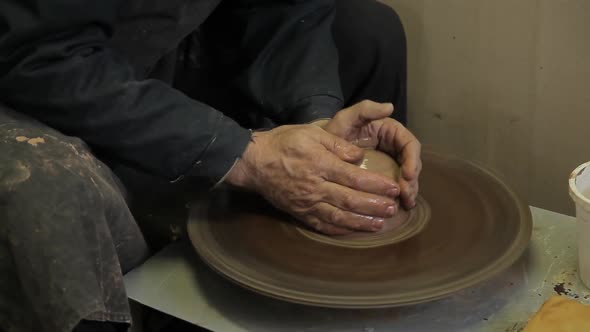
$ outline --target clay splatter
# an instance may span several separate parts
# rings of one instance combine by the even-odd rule
[[[554,286],[554,291],[559,295],[568,295],[569,293],[565,288],[564,283],[559,283]]]
[[[33,138],[29,138],[25,136],[17,136],[16,139],[17,142],[25,142],[25,141],[29,144],[36,147],[37,145],[41,143],[45,143],[45,142],[44,138],[40,137]]]
[[[580,296],[572,291],[571,288],[566,288],[564,282],[553,285],[555,286],[554,287],[554,291],[559,295],[565,295],[575,299],[578,299]],[[571,283],[568,283],[568,285],[571,285]]]
[[[45,143],[45,142],[44,138],[38,137],[36,138],[32,138],[28,140],[28,144],[33,145],[31,146],[36,146],[41,143]]]

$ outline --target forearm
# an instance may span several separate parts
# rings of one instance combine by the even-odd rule
[[[249,132],[207,105],[196,102],[161,82],[153,80],[137,81],[127,63],[106,47],[111,21],[118,1],[111,0],[98,2],[54,0],[49,2],[0,0],[0,22],[10,27],[0,38],[0,101],[34,117],[67,134],[81,137],[95,149],[118,160],[171,180],[184,176],[208,177],[215,182],[224,174],[243,151],[249,139]],[[67,16],[77,10],[87,16],[74,15],[74,20]],[[41,11],[36,17],[33,10]]]

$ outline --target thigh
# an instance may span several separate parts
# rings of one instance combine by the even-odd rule
[[[382,102],[392,102],[395,107],[394,118],[403,123],[406,123],[406,42],[404,28],[398,15],[392,8],[373,0],[336,0],[336,12],[333,30],[335,40],[339,56],[339,68],[342,88],[347,106],[366,99]]]
[[[405,124],[406,119],[406,44],[404,28],[398,16],[393,9],[374,0],[336,0],[333,34],[338,51],[340,79],[346,107],[364,99],[382,102],[392,102],[396,109],[393,117]],[[176,71],[175,86],[191,97],[204,102],[216,108],[246,127],[254,127],[271,122],[263,118],[257,110],[257,106],[231,84],[243,70],[244,63],[238,47],[239,32],[227,20],[225,8],[222,4],[198,30],[187,38],[180,47]]]
[[[121,187],[109,168],[94,157],[86,145],[79,139],[66,136],[40,123],[0,105],[0,313],[0,329],[70,330],[81,318],[90,318],[126,322],[130,320],[128,305],[121,274],[146,257],[147,247],[127,207]]]
[[[38,212],[37,218],[50,218],[56,220],[51,224],[56,226],[79,217],[92,219],[98,216],[103,218],[119,250],[124,271],[133,263],[129,252],[135,251],[134,246],[142,247],[143,239],[128,208],[126,200],[126,190],[121,182],[108,166],[94,156],[90,148],[79,138],[65,135],[35,120],[0,105],[0,190],[0,203],[10,208],[2,211],[6,216],[5,220],[14,220]],[[3,223],[4,230],[16,232],[15,224]]]

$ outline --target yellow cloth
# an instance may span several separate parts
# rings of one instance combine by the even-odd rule
[[[590,307],[562,296],[554,296],[545,302],[538,312],[533,317],[529,322],[524,332],[590,332]]]

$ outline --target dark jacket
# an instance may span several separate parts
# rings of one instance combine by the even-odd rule
[[[152,67],[165,55],[178,46],[182,39],[194,31],[218,5],[220,1],[211,0],[0,0],[0,102],[29,115],[69,135],[80,137],[94,149],[117,161],[172,180],[184,177],[210,178],[214,183],[221,178],[242,153],[249,140],[249,131],[211,107],[189,98],[162,80],[147,79]],[[336,50],[332,38],[333,0],[288,1],[268,0],[226,0],[232,8],[230,20],[241,25],[241,55],[247,66],[239,81],[241,91],[277,123],[300,122],[333,115],[342,105]]]

